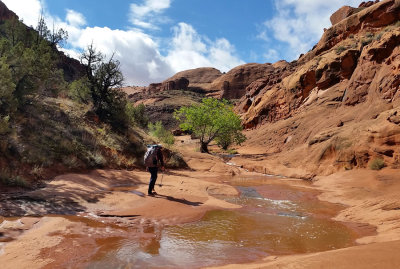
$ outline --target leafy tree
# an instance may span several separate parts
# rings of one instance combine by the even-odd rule
[[[242,128],[240,118],[233,110],[233,106],[231,105],[225,100],[220,101],[213,98],[204,98],[201,104],[187,107],[183,107],[175,111],[174,116],[180,123],[180,128],[185,131],[191,131],[200,138],[200,152],[208,153],[208,144],[216,138],[222,146],[227,148],[232,142],[240,143],[245,140],[245,136],[241,134]]]
[[[120,62],[112,57],[107,61],[104,61],[104,57],[101,53],[96,51],[91,43],[81,57],[81,61],[86,67],[86,73],[89,84],[94,110],[101,120],[111,123],[115,127],[119,129],[124,129],[128,123],[126,112],[126,107],[127,101],[126,94],[119,89],[123,83],[124,78],[120,68]]]

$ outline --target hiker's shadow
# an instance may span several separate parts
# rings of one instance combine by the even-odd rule
[[[199,206],[203,204],[202,202],[195,202],[189,201],[185,199],[181,199],[172,197],[173,196],[161,195],[159,194],[156,196],[167,200],[184,204],[192,206]]]

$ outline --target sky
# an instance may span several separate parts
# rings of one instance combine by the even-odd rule
[[[108,57],[112,55],[121,62],[121,68],[124,75],[126,86],[142,86],[162,81],[180,71],[200,67],[214,67],[224,73],[239,65],[252,62],[263,63],[273,63],[279,60],[291,61],[297,59],[300,54],[308,51],[316,44],[323,34],[323,29],[331,26],[329,18],[331,14],[344,5],[357,6],[363,1],[356,0],[145,0],[1,0],[29,26],[36,26],[39,16],[43,14],[48,25],[67,30],[69,36],[66,44],[61,49],[70,56],[76,58],[93,42],[94,47]]]

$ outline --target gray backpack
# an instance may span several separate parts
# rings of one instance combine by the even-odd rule
[[[149,145],[147,149],[147,151],[144,156],[144,163],[146,167],[157,167],[158,163],[157,153],[159,148],[159,146],[157,145]]]

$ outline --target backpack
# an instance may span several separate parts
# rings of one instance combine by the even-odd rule
[[[144,163],[146,167],[157,167],[158,161],[157,155],[158,149],[158,145],[149,145],[147,151],[144,156]]]

